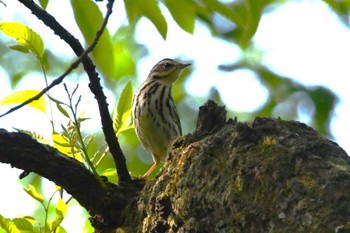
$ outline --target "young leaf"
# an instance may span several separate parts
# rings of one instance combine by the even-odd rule
[[[56,102],[56,106],[59,111],[67,118],[70,119],[70,117],[68,113],[63,107],[62,105]]]
[[[133,89],[131,81],[129,81],[124,88],[120,97],[119,100],[117,108],[114,113],[113,122],[114,129],[117,135],[118,136],[119,136],[121,132],[131,127],[131,119],[132,103]]]
[[[54,147],[62,153],[70,157],[73,157],[78,160],[78,161],[83,163],[84,161],[84,160],[80,154],[74,146],[69,143],[69,139],[64,137],[64,135],[54,132],[52,135],[54,144],[53,145]]]
[[[29,184],[28,188],[23,188],[26,193],[27,193],[36,200],[40,202],[41,203],[45,202],[44,201],[44,197],[39,193],[37,191],[34,186],[30,185]]]
[[[6,232],[11,233],[20,233],[19,229],[16,226],[13,221],[0,215],[0,227],[6,231]]]
[[[166,39],[167,31],[167,23],[157,3],[157,1],[153,0],[126,0],[128,1],[124,1],[130,24],[133,24],[137,22],[141,16],[145,16],[146,17],[151,21],[163,38],[164,39]]]
[[[36,33],[28,27],[22,24],[15,22],[1,22],[0,25],[0,30],[5,34],[15,39],[17,43],[18,43],[24,47],[20,49],[19,50],[18,47],[13,48],[19,51],[26,52],[27,50],[31,51],[40,59],[42,58],[44,51],[44,45],[41,37]]]
[[[65,202],[60,198],[57,203],[56,206],[56,215],[54,221],[52,223],[52,228],[51,228],[53,232],[57,232],[55,230],[57,229],[63,220],[65,216],[67,211],[67,207]]]
[[[22,91],[17,91],[12,93],[0,101],[0,106],[11,105],[16,104],[20,104],[36,95],[41,91],[37,90],[20,90]],[[46,105],[44,97],[40,97],[39,99],[34,101],[27,105],[33,108],[37,109],[45,113],[46,113]]]

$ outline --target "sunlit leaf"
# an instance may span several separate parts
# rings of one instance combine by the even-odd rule
[[[6,231],[8,233],[20,233],[19,229],[16,226],[13,221],[0,215],[0,227]]]
[[[58,226],[56,229],[55,233],[67,233],[67,232],[62,226]]]
[[[84,160],[82,157],[78,148],[75,148],[75,145],[73,145],[69,143],[69,139],[65,138],[64,135],[60,134],[55,132],[55,133],[52,134],[54,145],[53,143],[54,148],[55,148],[63,154],[64,154],[70,157],[73,157],[80,162],[84,162]],[[74,152],[74,156],[73,154]]]
[[[40,60],[42,58],[44,51],[44,45],[42,39],[38,34],[33,31],[28,27],[22,24],[15,22],[3,22],[1,23],[0,24],[0,30],[5,34],[15,39],[17,43],[18,43],[23,46],[22,48],[16,47],[11,47],[18,51],[27,52],[28,50],[32,51]]]
[[[39,193],[38,193],[35,187],[31,185],[30,184],[27,188],[23,188],[25,192],[35,199],[36,200],[41,203],[45,202],[44,201],[44,199],[43,195],[42,195]]]
[[[67,210],[67,206],[65,202],[60,198],[57,203],[56,206],[56,213],[54,221],[53,221],[51,226],[53,231],[56,232],[55,230],[57,229],[63,220],[66,214]]]
[[[134,24],[143,16],[147,17],[154,25],[163,38],[164,39],[166,38],[167,32],[167,24],[165,18],[162,13],[157,3],[157,1],[153,0],[128,0],[124,1],[129,20],[130,24]]]
[[[113,121],[113,125],[116,133],[118,137],[121,132],[122,132],[130,128],[131,126],[131,118],[132,104],[133,88],[131,82],[132,81],[129,81],[124,88],[121,95],[119,99],[117,108],[114,114]]]
[[[165,0],[165,3],[172,16],[176,22],[181,28],[187,32],[192,33],[193,33],[194,29],[196,12],[196,4],[191,0]]]
[[[115,168],[109,168],[107,169],[102,172],[102,176],[110,177],[114,177],[117,176],[117,173]]]
[[[20,104],[29,99],[40,93],[40,91],[38,90],[20,90],[22,91],[17,91],[10,94],[0,101],[0,106],[19,104]],[[46,113],[46,105],[44,97],[43,96],[36,100],[27,105],[33,108],[37,109],[45,113]]]
[[[95,39],[96,33],[99,29],[103,21],[103,17],[101,12],[98,7],[94,1],[78,0],[71,0],[71,4],[73,9],[75,19],[84,37],[85,41],[89,44]],[[111,38],[107,29],[105,29],[97,45],[92,53],[92,57],[100,70],[108,77],[113,77],[114,73],[114,56],[113,47],[112,43]]]

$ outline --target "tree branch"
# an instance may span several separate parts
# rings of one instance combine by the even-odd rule
[[[92,60],[87,56],[82,58],[82,63],[90,81],[89,86],[97,101],[100,113],[103,132],[111,153],[115,161],[117,169],[117,173],[119,178],[119,183],[130,183],[131,179],[126,164],[126,160],[120,147],[120,145],[114,132],[112,121],[109,111],[107,102],[99,78]],[[77,56],[81,56],[84,52],[84,49],[78,40],[56,21],[54,17],[41,8],[31,0],[18,0],[24,5],[39,19],[46,25],[54,31],[54,33],[62,39],[70,46]],[[109,17],[112,12],[112,8],[115,0],[109,0],[107,6],[107,13],[103,24],[102,31],[107,23]]]
[[[40,144],[29,136],[22,133],[14,132],[10,133],[0,128],[0,162],[9,164],[12,166],[28,171],[32,171],[48,179],[61,186],[79,202],[83,206],[88,210],[95,212],[101,212],[100,208],[105,191],[101,186],[92,173],[81,163],[73,159],[62,154],[53,148],[43,144]]]

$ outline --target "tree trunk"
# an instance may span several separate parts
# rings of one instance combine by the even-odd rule
[[[154,180],[148,181],[138,198],[123,211],[123,222],[116,232],[269,232],[309,232],[350,232],[350,160],[346,153],[335,143],[327,139],[308,126],[299,122],[257,117],[252,123],[241,123],[231,119],[226,121],[226,112],[223,107],[219,107],[213,102],[209,101],[205,106],[201,107],[196,131],[179,139],[174,143],[174,147],[161,172]]]

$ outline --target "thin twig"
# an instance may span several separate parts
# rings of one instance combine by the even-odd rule
[[[36,95],[27,100],[20,104],[10,109],[6,112],[4,114],[0,115],[0,118],[5,116],[27,105],[40,98],[45,94],[51,89],[55,86],[61,83],[68,74],[78,67],[78,66],[87,54],[92,51],[94,46],[91,45],[93,45],[92,43],[77,60],[71,64],[71,66],[61,75],[57,78],[49,85],[44,88]],[[91,46],[91,50],[90,48]]]

